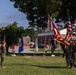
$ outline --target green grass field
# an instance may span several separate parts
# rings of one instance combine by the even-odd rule
[[[0,75],[76,75],[76,70],[71,69],[67,69],[66,66],[65,58],[63,58],[60,56],[53,57],[49,56],[21,56],[17,55],[16,57],[8,56],[6,56],[5,63],[5,67],[7,68],[0,68]]]

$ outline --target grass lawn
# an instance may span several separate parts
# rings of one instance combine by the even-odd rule
[[[67,69],[66,66],[65,58],[63,58],[60,56],[53,57],[49,56],[19,56],[19,55],[15,57],[10,56],[6,56],[5,63],[5,67],[7,68],[0,68],[0,75],[76,75],[76,70],[71,69]]]
[[[63,51],[61,50],[55,50],[54,53],[63,53]],[[43,52],[44,54],[45,51],[43,47],[42,49],[38,49],[38,52]],[[48,52],[46,53],[49,53],[50,52],[51,54],[51,50],[50,49],[46,51]],[[34,52],[36,50],[33,48],[30,50]]]

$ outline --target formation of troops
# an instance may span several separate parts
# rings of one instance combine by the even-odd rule
[[[66,45],[61,43],[60,44],[61,48],[63,51],[63,58],[65,55],[66,59],[66,62],[67,66],[66,67],[70,69],[76,69],[76,40],[71,39],[69,42],[69,44],[67,48]],[[53,55],[55,48],[55,44],[53,38],[51,41],[51,52]],[[46,43],[44,49],[45,47],[45,53],[47,53],[46,47],[47,45]],[[56,43],[56,45],[57,45],[57,44]]]
[[[65,55],[66,56],[66,60],[67,66],[65,67],[72,69],[76,69],[76,41],[74,40],[70,40],[70,42],[68,43],[70,43],[68,47],[64,47],[66,46],[63,44],[61,44],[61,47],[64,53],[63,56]]]
[[[64,58],[64,54],[66,56],[66,60],[67,66],[65,67],[72,69],[76,69],[76,41],[74,40],[70,40],[70,42],[68,43],[70,43],[68,47],[67,47],[63,44],[59,44],[61,45],[61,49],[62,49],[64,53],[63,56]],[[1,41],[0,46],[1,57],[1,61],[0,65],[1,63],[1,68],[6,68],[4,67],[4,63],[6,52],[6,43],[2,42]]]

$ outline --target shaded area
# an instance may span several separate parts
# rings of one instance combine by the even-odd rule
[[[52,69],[66,69],[66,66],[58,66],[60,65],[56,66],[52,65],[53,66],[48,65],[50,66],[38,65],[34,65],[28,64],[22,63],[24,64],[20,63],[7,63],[5,64],[12,67],[13,66],[21,66],[19,67],[28,66],[32,67],[30,66],[35,67],[43,68]]]
[[[62,69],[67,68],[64,66],[46,66],[34,65],[29,65],[32,66],[43,68],[52,68],[59,69],[57,68]]]

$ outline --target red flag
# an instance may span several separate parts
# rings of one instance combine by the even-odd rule
[[[62,43],[64,43],[64,41],[60,34],[59,30],[58,29],[52,20],[52,24],[54,32],[57,42]]]
[[[54,32],[56,39],[57,42],[64,44],[66,44],[67,47],[69,43],[64,40],[60,34],[60,33],[54,22],[51,20],[52,21],[52,25]],[[51,19],[51,18],[50,17],[50,19]]]
[[[71,39],[72,31],[72,26],[70,22],[68,22],[67,26],[67,30],[66,39],[65,37],[66,41],[70,42],[68,41]]]

